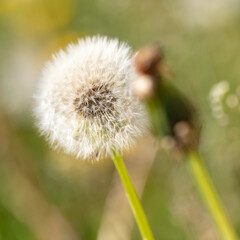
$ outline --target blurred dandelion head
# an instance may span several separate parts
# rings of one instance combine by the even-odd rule
[[[34,114],[36,119],[37,124],[42,134],[46,135],[50,142],[53,146],[62,148],[67,153],[73,154],[82,159],[98,159],[106,157],[113,152],[111,150],[122,151],[128,149],[135,140],[142,135],[146,128],[147,123],[144,109],[140,102],[134,98],[132,92],[134,75],[133,60],[131,56],[131,49],[124,43],[120,43],[115,39],[108,39],[105,37],[93,37],[80,40],[75,44],[70,44],[65,51],[60,50],[46,66],[43,71],[34,96],[35,102]]]
[[[239,86],[235,89],[230,89],[230,85],[228,81],[220,81],[212,86],[209,95],[210,106],[214,117],[220,125],[225,126],[229,125],[229,123],[234,124],[231,122],[233,115],[238,115],[240,110],[239,106],[240,98],[240,86]]]

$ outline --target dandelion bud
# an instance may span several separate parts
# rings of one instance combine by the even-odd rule
[[[52,145],[62,148],[67,153],[73,154],[78,157],[84,159],[98,159],[106,157],[111,154],[113,150],[122,152],[130,146],[137,138],[141,136],[146,128],[146,122],[145,113],[143,107],[139,101],[132,96],[134,72],[133,62],[131,49],[124,43],[120,43],[115,39],[108,39],[105,37],[94,37],[79,40],[77,44],[70,44],[65,51],[60,50],[46,66],[38,83],[34,97],[35,101],[34,115],[38,126],[42,134],[46,135]]]
[[[149,46],[151,47],[146,47],[141,49],[137,54],[135,58],[135,64],[138,71],[139,72],[144,74],[155,75],[157,74],[159,65],[160,65],[161,61],[163,58],[163,53],[161,49],[157,46]]]
[[[135,86],[135,93],[141,100],[145,100],[147,104],[152,125],[152,132],[157,136],[161,135],[173,137],[174,144],[167,144],[177,148],[181,151],[185,151],[187,149],[195,149],[198,145],[198,140],[199,136],[198,125],[196,117],[195,109],[190,101],[177,89],[168,80],[171,73],[166,64],[164,63],[162,50],[156,46],[141,48],[135,58],[135,63],[138,75]]]

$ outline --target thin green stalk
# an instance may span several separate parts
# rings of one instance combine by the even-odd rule
[[[113,160],[117,170],[119,174],[125,189],[129,201],[133,212],[137,223],[139,227],[142,237],[145,240],[154,240],[154,238],[150,228],[146,217],[142,207],[139,199],[133,186],[129,176],[126,169],[124,162],[120,154],[115,154],[117,153],[113,151]]]
[[[198,153],[195,151],[190,151],[187,156],[187,160],[190,166],[190,168],[197,183],[200,192],[217,226],[219,230],[219,232],[223,240],[236,240],[238,239],[236,234],[232,226],[225,213],[220,201],[216,190],[209,176],[202,160]]]

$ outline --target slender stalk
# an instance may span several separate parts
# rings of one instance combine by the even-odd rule
[[[128,174],[123,160],[120,154],[117,154],[117,153],[113,151],[113,160],[117,170],[119,174],[125,189],[129,201],[133,212],[140,231],[143,239],[146,240],[154,240],[154,238],[148,223],[147,219],[135,190],[133,185]]]
[[[190,166],[190,168],[197,183],[200,192],[213,218],[219,230],[219,232],[223,240],[236,240],[238,239],[236,234],[234,230],[225,213],[220,201],[216,190],[207,172],[203,162],[201,158],[197,152],[195,151],[190,151],[187,156],[187,160]]]

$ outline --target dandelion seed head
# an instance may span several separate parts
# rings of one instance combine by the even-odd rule
[[[106,157],[111,154],[112,150],[118,151],[122,152],[130,147],[145,132],[147,124],[146,116],[144,108],[138,100],[133,97],[132,91],[135,72],[133,66],[133,62],[131,49],[124,43],[120,43],[115,39],[109,39],[105,37],[91,37],[93,38],[80,39],[77,44],[69,44],[66,51],[60,50],[46,65],[37,86],[34,96],[35,102],[34,113],[38,127],[43,135],[46,135],[52,145],[78,157],[84,159],[98,159]]]
[[[224,96],[229,90],[229,83],[226,81],[220,81],[220,82],[215,84],[212,88],[210,92],[210,95],[209,96],[210,100],[214,101],[221,100]]]
[[[224,106],[224,102],[227,95],[229,94],[230,88],[228,81],[220,81],[212,86],[212,87],[209,94],[209,99],[212,112],[213,115],[217,120],[220,125],[225,126],[227,125],[229,121],[227,113],[225,111]],[[234,102],[231,100],[230,98],[231,102]]]

